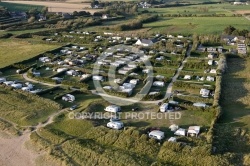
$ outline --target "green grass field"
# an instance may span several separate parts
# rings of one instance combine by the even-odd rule
[[[58,47],[58,45],[40,44],[32,44],[27,41],[28,40],[10,39],[2,40],[4,39],[0,40],[0,49],[1,47],[0,56],[0,68],[7,66],[11,64],[16,63],[23,60],[29,59],[41,53],[54,49]]]
[[[156,22],[146,24],[142,25],[147,28],[153,28],[149,31],[157,32],[155,33],[160,33],[179,34],[177,33],[186,34],[195,34],[193,33],[200,34],[220,34],[223,32],[224,28],[230,25],[232,25],[237,28],[242,29],[246,29],[250,30],[249,24],[250,22],[246,19],[242,17],[176,17],[172,18],[163,18]]]
[[[223,80],[222,98],[222,102],[223,114],[221,122],[225,123],[229,123],[236,127],[241,127],[246,128],[250,131],[250,121],[249,123],[250,115],[250,80],[249,76],[250,66],[250,60],[249,58],[245,59],[239,58],[229,58],[228,61],[228,72],[224,75]]]
[[[49,115],[59,110],[60,106],[56,103],[46,99],[40,98],[34,95],[26,93],[18,93],[14,91],[1,87],[0,88],[0,117],[15,123],[22,126],[31,125],[37,124],[46,120]]]
[[[0,2],[0,6],[2,6],[6,8],[10,11],[28,11],[32,9],[34,10],[35,9],[39,11],[41,11],[43,7],[44,6],[32,5],[19,4],[4,2]]]

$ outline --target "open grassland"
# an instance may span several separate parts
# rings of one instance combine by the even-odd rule
[[[60,105],[56,103],[51,101],[26,92],[27,93],[23,92],[20,91],[16,92],[7,88],[5,88],[1,86],[0,89],[0,117],[1,117],[7,120],[15,123],[22,126],[30,125],[34,125],[44,121],[48,118],[48,116],[54,112],[58,111],[61,108]]]
[[[90,4],[91,3],[85,3],[81,4],[73,3],[60,2],[38,1],[5,1],[5,2],[18,4],[29,5],[45,6],[48,7],[48,11],[51,12],[56,12],[73,13],[75,11],[87,11],[91,13],[93,13],[97,11],[101,11],[101,9],[91,9]]]
[[[25,4],[13,3],[15,4],[6,2],[0,2],[0,6],[2,6],[6,8],[11,11],[28,11],[32,9],[37,9],[35,10],[41,11],[44,6],[40,5],[34,5],[27,3],[29,4]]]
[[[54,49],[58,47],[57,45],[41,44],[32,44],[24,40],[14,39],[8,39],[6,40],[0,40],[0,68],[4,67],[17,62],[24,60],[29,59],[41,53]]]
[[[250,59],[248,58],[244,59],[239,57],[237,58],[228,58],[228,69],[227,73],[223,76],[222,102],[223,114],[221,122],[225,123],[229,123],[236,127],[241,127],[246,128],[250,131],[250,120],[249,122],[250,116],[250,79],[249,75],[250,67]]]
[[[211,34],[211,33],[215,34],[219,34],[223,32],[224,28],[230,25],[232,25],[240,29],[246,29],[250,30],[249,21],[246,19],[242,17],[181,17],[167,18],[165,17],[156,22],[146,24],[142,25],[147,28],[152,28],[151,31],[161,33],[159,32],[170,33],[174,33],[179,34],[177,33],[186,34]]]

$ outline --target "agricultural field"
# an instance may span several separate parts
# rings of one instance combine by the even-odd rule
[[[34,5],[27,3],[29,4],[22,4],[16,3],[12,4],[14,3],[9,3],[9,1],[3,2],[2,0],[0,3],[0,6],[2,6],[6,8],[8,8],[8,10],[13,11],[23,11],[36,10],[40,11],[42,10],[44,6],[40,5]]]
[[[33,1],[5,1],[7,5],[7,2],[11,7],[11,3],[19,4],[24,7],[28,5],[29,8],[29,5],[42,6],[48,7],[49,12],[58,12],[73,13],[75,11],[80,11],[84,10],[89,12],[92,13],[99,11],[101,11],[101,9],[91,9],[90,7],[90,3],[84,3],[80,4],[74,3],[56,2],[51,2]]]
[[[159,21],[151,23],[146,24],[142,25],[146,28],[151,28],[150,32],[151,31],[157,33],[165,33],[186,34],[186,35],[193,34],[221,34],[225,28],[226,27],[230,25],[233,25],[238,28],[242,29],[246,29],[250,30],[249,26],[249,22],[246,18],[242,17],[176,17],[168,18],[164,17],[159,20]]]
[[[58,47],[58,45],[40,44],[34,44],[30,43],[26,40],[12,39],[8,39],[4,40],[0,40],[0,47],[2,48],[0,54],[0,68],[7,66],[11,64],[16,63],[23,60],[29,59],[41,53],[54,49]]]

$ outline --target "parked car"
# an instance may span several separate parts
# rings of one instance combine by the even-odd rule
[[[70,109],[71,111],[76,109],[78,106],[76,105],[74,105],[70,107]]]

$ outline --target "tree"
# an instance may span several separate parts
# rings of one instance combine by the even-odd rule
[[[231,26],[229,26],[224,29],[224,33],[229,35],[233,34],[231,33],[236,30],[236,28],[230,25]]]

